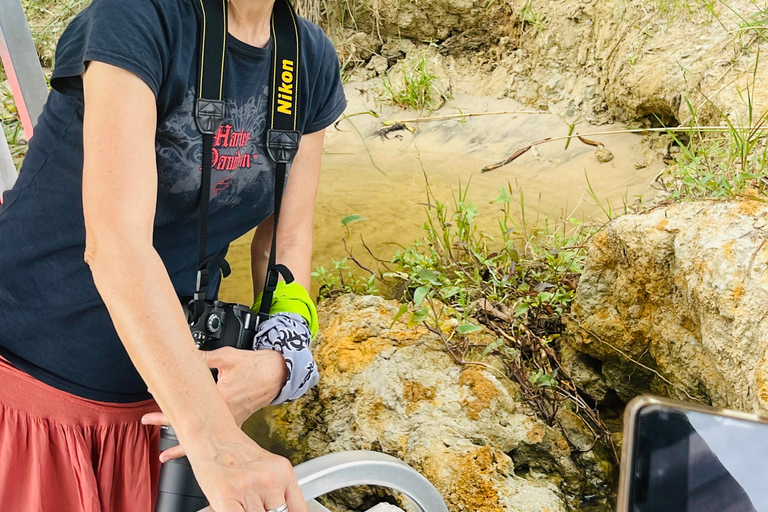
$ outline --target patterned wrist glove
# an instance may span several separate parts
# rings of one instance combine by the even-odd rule
[[[301,397],[318,382],[319,378],[317,367],[309,347],[312,337],[308,323],[301,315],[294,313],[279,312],[271,315],[269,319],[259,325],[254,338],[254,350],[267,349],[276,350],[284,356],[288,371],[288,377],[280,393],[270,405],[275,405],[295,400]]]

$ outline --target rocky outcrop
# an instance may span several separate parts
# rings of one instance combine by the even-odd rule
[[[591,243],[587,265],[580,282],[569,328],[567,356],[573,378],[598,401],[606,399],[612,389],[624,401],[640,393],[649,392],[749,411],[768,412],[768,364],[766,353],[768,337],[768,206],[755,198],[741,201],[717,202],[690,202],[657,208],[645,214],[623,216],[610,223]]]
[[[314,351],[322,374],[319,386],[298,402],[266,411],[272,438],[289,450],[295,463],[331,452],[357,449],[376,450],[401,458],[426,476],[440,490],[452,512],[555,512],[575,509],[585,495],[604,494],[613,469],[605,454],[590,448],[594,436],[579,417],[564,408],[559,417],[568,435],[539,421],[520,399],[518,387],[492,368],[454,363],[437,337],[423,328],[409,328],[404,320],[394,321],[399,304],[376,297],[345,296],[320,305],[320,322],[323,328]],[[360,491],[342,495],[345,508],[365,508]]]
[[[695,115],[698,123],[719,122],[720,110],[736,124],[748,124],[746,92],[750,86],[754,110],[759,113],[768,108],[768,89],[752,85],[755,70],[757,85],[768,79],[768,60],[757,58],[758,47],[765,49],[765,12],[750,0],[702,3],[612,0],[501,0],[490,2],[471,0],[429,0],[403,3],[398,0],[362,0],[335,4],[338,9],[353,9],[346,19],[347,30],[342,38],[335,32],[343,63],[367,61],[374,55],[384,69],[406,53],[391,52],[393,40],[406,37],[422,45],[413,48],[418,58],[426,51],[444,55],[444,71],[450,73],[453,86],[477,94],[508,96],[535,108],[548,109],[578,123],[586,119],[597,125],[616,120],[668,126],[687,125]]]

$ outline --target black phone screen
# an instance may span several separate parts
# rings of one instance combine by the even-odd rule
[[[768,425],[756,422],[693,411],[688,411],[662,405],[649,405],[639,410],[636,423],[630,490],[630,512],[768,512]]]

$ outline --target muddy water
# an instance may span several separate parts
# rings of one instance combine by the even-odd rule
[[[367,219],[351,225],[354,241],[361,235],[377,255],[386,259],[397,249],[392,243],[407,244],[420,236],[420,227],[424,219],[425,171],[437,198],[450,202],[452,192],[471,179],[469,196],[482,213],[478,223],[493,233],[498,207],[490,203],[509,182],[524,194],[527,222],[542,222],[544,218],[556,220],[571,216],[586,220],[605,217],[587,192],[587,175],[596,196],[616,207],[622,206],[622,197],[632,198],[644,192],[649,195],[648,186],[664,165],[649,152],[640,135],[627,134],[589,137],[604,144],[615,157],[610,162],[600,163],[595,154],[595,148],[575,140],[566,151],[564,142],[554,142],[537,146],[507,166],[484,174],[479,173],[484,166],[504,159],[520,148],[540,139],[568,135],[568,126],[560,117],[550,114],[512,114],[408,124],[416,130],[392,132],[386,140],[374,134],[385,120],[402,120],[417,117],[414,113],[380,105],[357,83],[346,86],[349,103],[346,113],[350,118],[327,130],[319,195],[315,216],[313,266],[330,266],[330,259],[344,257],[342,218],[355,213]],[[228,257],[234,273],[222,284],[221,296],[223,300],[249,303],[252,297],[249,263],[250,234],[232,244]],[[529,111],[512,100],[459,96],[431,115],[440,116],[474,112]],[[582,134],[621,129],[619,125],[597,127],[584,124],[577,127],[576,132]],[[363,261],[370,262],[362,248],[357,246],[353,252]],[[379,119],[368,115],[351,115],[370,110],[378,111]],[[635,164],[643,159],[649,166],[637,170]]]

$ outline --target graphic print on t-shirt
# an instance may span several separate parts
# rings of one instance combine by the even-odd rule
[[[263,194],[265,183],[261,174],[272,170],[264,158],[264,135],[267,119],[265,106],[268,100],[268,88],[264,87],[261,94],[251,98],[241,105],[236,104],[234,100],[226,100],[225,120],[214,137],[211,180],[213,189],[212,207],[234,206],[243,201],[245,193],[254,191],[258,188]],[[185,203],[197,204],[201,179],[202,139],[194,121],[195,90],[191,89],[178,109],[164,119],[159,126],[156,147],[158,158],[158,166],[163,166],[159,183],[159,192],[181,196]]]

